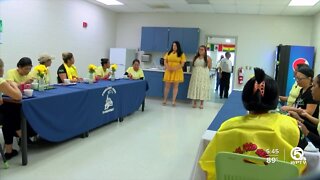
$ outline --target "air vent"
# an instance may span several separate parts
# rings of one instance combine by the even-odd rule
[[[159,4],[147,4],[147,6],[153,9],[169,9],[170,8],[167,4],[163,3]]]
[[[189,4],[210,4],[209,1],[210,0],[187,0],[185,1]]]

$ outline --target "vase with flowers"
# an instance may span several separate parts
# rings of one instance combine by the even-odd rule
[[[95,76],[94,76],[96,68],[97,68],[95,65],[91,64],[88,66],[89,74],[89,83],[93,83],[95,80]]]
[[[37,72],[38,79],[37,77],[38,81],[38,90],[40,91],[44,91],[46,85],[45,84],[45,76],[46,76],[48,71],[46,66],[42,64],[38,65],[35,67],[35,71]]]
[[[115,71],[116,71],[118,67],[117,68],[117,64],[113,64],[109,67],[111,67],[111,81],[114,81],[115,79]]]

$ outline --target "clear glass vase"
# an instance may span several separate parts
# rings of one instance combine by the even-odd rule
[[[44,91],[45,89],[45,79],[40,77],[38,80],[38,90],[40,91]]]
[[[115,81],[115,73],[116,72],[112,71],[111,76],[111,81]]]
[[[95,81],[94,77],[95,79],[94,73],[89,73],[89,78],[88,76],[89,80],[89,83],[91,84]]]

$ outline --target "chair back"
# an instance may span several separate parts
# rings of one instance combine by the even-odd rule
[[[258,157],[250,156],[236,153],[224,152],[219,152],[216,157],[216,170],[217,180],[282,180],[291,179],[299,176],[298,168],[296,166],[286,162],[277,160],[275,163],[266,163],[266,159]]]

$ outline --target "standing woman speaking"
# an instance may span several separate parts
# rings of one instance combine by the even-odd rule
[[[184,81],[184,77],[182,67],[183,67],[186,60],[186,55],[182,52],[180,44],[178,41],[174,41],[172,44],[170,51],[165,54],[164,59],[165,71],[163,80],[165,83],[163,105],[166,105],[167,101],[168,94],[171,86],[173,83],[173,86],[172,106],[176,106],[176,95],[177,97],[179,83],[180,83]]]

